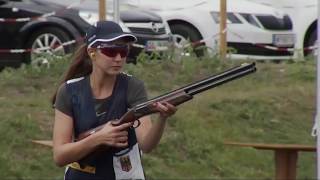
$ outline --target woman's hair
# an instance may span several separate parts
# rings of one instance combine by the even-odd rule
[[[72,62],[68,69],[64,75],[62,80],[59,84],[51,100],[53,106],[55,103],[57,92],[61,85],[67,81],[71,79],[80,77],[88,75],[92,72],[92,64],[89,56],[87,52],[87,44],[82,44],[75,53],[72,59]]]

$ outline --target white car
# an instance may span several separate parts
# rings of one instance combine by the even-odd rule
[[[287,51],[283,51],[283,48],[293,48],[295,41],[295,35],[292,31],[292,23],[288,15],[274,8],[256,3],[243,0],[236,0],[232,1],[228,1],[227,9],[228,13],[227,35],[227,45],[236,51],[230,57],[235,58],[272,59],[285,59],[292,58],[292,52]],[[219,20],[220,0],[157,0],[124,0],[121,7],[134,8],[141,8],[150,10],[160,15],[163,19],[167,21],[173,34],[176,38],[177,43],[185,44],[185,41],[188,39],[193,42],[198,42],[202,39],[205,44],[210,49],[216,52],[218,46]]]
[[[296,34],[296,45],[297,51],[295,51],[295,54],[298,55],[298,53],[304,53],[304,55],[310,54],[315,45],[317,37],[317,15],[318,17],[317,10],[318,12],[317,4],[318,0],[250,0],[252,1],[264,4],[265,5],[275,7],[280,9],[284,11],[289,14],[293,22],[293,29]],[[301,50],[304,49],[304,51]]]

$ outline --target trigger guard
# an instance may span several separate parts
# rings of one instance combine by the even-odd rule
[[[139,122],[138,123],[136,126],[134,125],[131,127],[135,128],[139,127],[141,124],[140,120],[138,119],[134,121],[134,123],[135,125],[135,122]]]

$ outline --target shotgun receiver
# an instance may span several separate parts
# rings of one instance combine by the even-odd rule
[[[220,73],[190,84],[172,91],[149,100],[143,103],[137,105],[131,109],[126,113],[118,120],[113,121],[112,124],[116,126],[129,122],[133,122],[144,116],[155,113],[157,112],[152,105],[153,103],[158,102],[167,102],[175,106],[177,106],[183,103],[192,99],[194,95],[223,84],[225,83],[244,76],[252,73],[256,71],[255,63],[244,63],[240,65]],[[79,135],[78,140],[80,140],[96,132],[103,128],[104,124],[92,129],[87,131]]]

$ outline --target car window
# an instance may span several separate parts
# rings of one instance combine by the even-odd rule
[[[0,6],[9,2],[9,0],[0,0]]]

